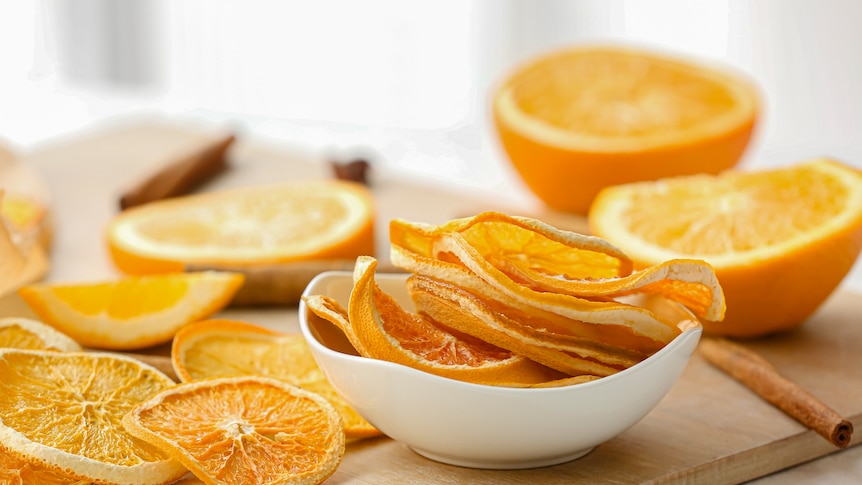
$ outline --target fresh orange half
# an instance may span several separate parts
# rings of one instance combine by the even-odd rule
[[[179,330],[173,340],[171,358],[175,372],[184,383],[209,378],[259,375],[281,379],[292,384],[317,393],[326,398],[341,414],[344,422],[346,438],[353,439],[379,435],[379,431],[364,419],[338,395],[316,363],[303,336],[299,334],[286,334],[244,322],[228,320],[207,320],[193,323]]]
[[[72,339],[50,326],[39,321],[23,318],[10,317],[0,319],[0,347],[39,350],[37,349],[63,351],[81,351],[80,345]]]
[[[648,50],[616,46],[578,46],[541,55],[513,70],[492,97],[492,112],[502,146],[526,185],[552,209],[586,214],[594,195],[605,186],[683,174],[716,173],[735,165],[747,146],[759,112],[757,91],[752,83],[739,74],[696,60]]]
[[[804,322],[838,286],[853,265],[862,249],[862,171],[825,158],[776,169],[756,171],[729,171],[717,176],[704,175],[673,178],[607,188],[597,198],[589,214],[592,232],[621,247],[641,268],[674,258],[695,258],[705,260],[712,265],[725,293],[728,311],[722,323],[703,322],[708,333],[739,337],[754,337],[794,328]]]
[[[49,471],[72,478],[100,483],[139,485],[168,483],[185,474],[186,470],[166,454],[127,433],[120,422],[124,414],[138,403],[158,392],[171,387],[175,384],[161,372],[134,359],[113,354],[11,349],[0,349],[0,443],[0,453],[29,464],[41,471]]]
[[[352,259],[361,254],[374,254],[374,208],[370,192],[361,184],[332,180],[322,180],[263,187],[253,187],[179,197],[135,207],[118,214],[107,227],[107,240],[114,262],[122,271],[132,274],[142,274],[181,271],[185,265],[196,264],[225,265],[249,265],[319,259]]]
[[[358,350],[366,357],[394,362],[441,376],[469,382],[497,385],[510,384],[532,384],[552,380],[561,376],[549,368],[478,339],[446,329],[416,314],[404,310],[395,299],[381,290],[376,284],[374,278],[377,261],[369,256],[358,257],[354,273],[354,284],[347,309],[348,321],[355,339],[359,342]]]
[[[108,282],[77,284],[43,283],[26,286],[19,290],[20,296],[41,319],[86,347],[121,350],[138,349],[168,342],[181,327],[191,322],[206,318],[224,308],[243,283],[244,278],[240,273],[218,272],[198,272],[130,277]]]
[[[345,449],[345,438],[339,413],[322,397],[280,380],[256,376],[212,379],[182,384],[154,395],[127,413],[122,423],[130,433],[168,452],[207,484],[234,485],[287,483],[299,485],[320,483],[332,474],[341,462]]]

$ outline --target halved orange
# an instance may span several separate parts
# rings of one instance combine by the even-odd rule
[[[835,161],[819,159],[775,169],[754,171],[729,171],[717,176],[704,175],[673,178],[607,188],[599,194],[589,214],[591,231],[623,249],[641,268],[674,258],[695,258],[705,260],[712,265],[726,295],[727,312],[723,323],[703,322],[708,333],[739,337],[756,337],[797,327],[816,311],[841,282],[862,251],[862,171]]]
[[[113,281],[75,284],[51,283],[33,284],[19,289],[20,296],[41,319],[86,347],[121,350],[139,349],[168,342],[183,325],[208,317],[225,307],[244,282],[243,274],[224,272],[199,272],[129,277]]]
[[[26,318],[9,317],[0,319],[0,347],[38,350],[73,351],[78,351],[82,350],[79,344],[66,335],[52,327],[39,321]]]
[[[123,424],[128,432],[170,454],[207,484],[238,485],[271,483],[318,484],[331,475],[340,463],[345,451],[345,438],[340,416],[333,406],[320,396],[277,379],[255,376],[210,379],[181,384],[157,394],[136,406],[124,416]]]
[[[593,198],[602,187],[675,175],[719,172],[735,165],[747,146],[759,114],[759,95],[752,82],[736,72],[695,59],[633,47],[584,45],[557,50],[538,56],[513,70],[493,95],[492,112],[501,143],[511,162],[528,187],[552,209],[585,214]]]
[[[561,376],[547,367],[475,338],[446,329],[416,314],[404,310],[395,299],[381,290],[376,284],[374,278],[377,261],[369,256],[360,256],[354,270],[354,284],[347,309],[348,321],[355,338],[360,342],[358,350],[366,357],[379,359],[397,363],[438,375],[464,381],[494,385],[507,384],[532,384],[552,380]]]
[[[347,439],[355,439],[380,435],[379,431],[364,419],[338,395],[316,363],[303,336],[299,334],[287,334],[244,322],[228,320],[206,320],[193,323],[179,330],[173,339],[171,358],[176,375],[184,382],[220,377],[252,376],[256,375],[277,378],[319,394],[328,400],[342,415]]]
[[[0,453],[60,475],[98,483],[152,485],[169,483],[187,472],[182,465],[161,451],[127,433],[120,422],[124,414],[138,403],[158,392],[172,387],[174,383],[161,372],[134,359],[114,354],[12,349],[0,349],[0,427]]]
[[[367,188],[357,183],[331,180],[297,182],[263,187],[252,187],[178,197],[142,205],[122,212],[111,221],[107,229],[107,240],[112,257],[118,268],[129,274],[143,274],[182,271],[186,265],[203,264],[231,266],[289,262],[316,259],[351,259],[361,254],[374,254],[374,209],[372,196]]]

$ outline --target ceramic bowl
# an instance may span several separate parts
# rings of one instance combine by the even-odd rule
[[[313,314],[301,303],[299,307],[300,327],[318,364],[338,392],[367,420],[392,439],[402,442],[421,455],[443,463],[474,468],[507,469],[540,467],[566,462],[583,456],[600,444],[614,438],[646,416],[666,394],[686,366],[701,336],[702,328],[695,318],[682,307],[663,299],[650,302],[657,311],[688,328],[662,349],[637,365],[609,377],[567,387],[547,388],[508,388],[474,384],[437,376],[398,364],[358,356],[342,333],[329,323]],[[346,308],[352,284],[352,273],[331,271],[319,274],[307,286],[305,294],[322,294],[334,298]],[[415,309],[405,287],[406,274],[377,274],[376,279],[381,289],[396,298],[405,309]]]

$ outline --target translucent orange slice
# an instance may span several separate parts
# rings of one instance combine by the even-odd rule
[[[380,290],[373,279],[377,261],[369,256],[358,257],[354,273],[354,284],[348,307],[349,323],[363,350],[368,353],[363,356],[402,364],[437,375],[470,382],[496,385],[501,383],[530,384],[549,381],[561,376],[551,370],[530,360],[477,339],[447,331],[422,317],[404,310],[392,297]]]

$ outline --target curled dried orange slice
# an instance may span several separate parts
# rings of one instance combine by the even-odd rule
[[[181,384],[161,392],[137,405],[125,415],[122,422],[129,433],[166,451],[207,484],[239,485],[262,483],[318,484],[331,475],[340,463],[345,451],[345,438],[340,416],[333,406],[320,396],[277,379],[249,376],[213,379]]]
[[[78,351],[82,350],[78,343],[61,332],[46,324],[39,321],[26,318],[14,317],[0,318],[0,347],[17,348],[22,349],[68,351]]]
[[[530,384],[549,381],[560,376],[550,369],[535,362],[480,340],[458,333],[449,331],[418,315],[404,310],[391,296],[380,290],[373,278],[378,261],[369,256],[361,256],[357,261],[354,272],[354,284],[348,307],[348,321],[354,335],[360,344],[360,351],[365,350],[364,356],[402,364],[434,374],[469,382],[497,385],[501,383]]]
[[[171,357],[174,370],[183,382],[195,381],[209,378],[249,376],[259,375],[277,378],[321,395],[329,401],[340,413],[344,422],[346,438],[353,439],[376,436],[381,433],[363,418],[339,396],[316,363],[302,335],[282,333],[245,322],[228,320],[207,320],[193,323],[180,330],[173,339]]]

